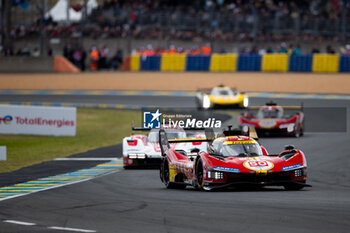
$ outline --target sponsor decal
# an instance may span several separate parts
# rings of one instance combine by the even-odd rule
[[[243,163],[243,166],[250,170],[257,171],[266,171],[271,169],[275,166],[274,165],[272,162],[265,160],[258,160],[260,161],[252,160],[248,160]]]
[[[0,124],[4,124],[7,125],[11,124],[11,122],[13,119],[13,117],[9,115],[7,115],[3,117],[0,117]]]
[[[74,136],[76,132],[76,108],[60,107],[29,106],[0,105],[0,134],[20,134],[43,135],[72,136]]]
[[[275,120],[271,119],[263,119],[259,121],[259,123],[260,127],[265,128],[273,128],[277,123]]]
[[[35,118],[31,118],[23,117],[16,116],[15,118],[16,124],[21,125],[36,125],[40,126],[43,125],[50,126],[54,126],[58,128],[60,128],[64,126],[74,126],[75,124],[75,122],[71,120],[59,119],[44,119],[40,117]]]
[[[284,167],[282,167],[282,171],[286,171],[296,169],[302,167],[301,163],[298,164]]]
[[[13,120],[14,120],[15,124],[20,125],[33,125],[42,126],[40,125],[47,126],[54,126],[58,128],[60,128],[64,126],[74,126],[75,122],[71,120],[61,119],[47,119],[39,117],[33,118],[24,117],[18,116],[13,117],[9,115],[7,115],[3,117],[0,117],[0,124],[10,125]]]
[[[226,141],[222,143],[225,145],[232,144],[256,144],[256,142],[254,141]]]
[[[214,166],[214,168],[221,171],[234,172],[238,173],[241,171],[239,169],[233,168],[222,167]]]
[[[150,129],[155,128],[160,128],[161,126],[161,122],[160,117],[162,113],[159,112],[159,110],[158,108],[155,112],[149,111],[147,111],[143,112],[143,127],[146,128]]]

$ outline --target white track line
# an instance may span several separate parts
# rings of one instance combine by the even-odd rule
[[[109,158],[57,158],[53,160],[56,161],[106,161],[119,160],[117,161],[121,160],[121,158],[111,157]]]
[[[10,199],[19,197],[24,196],[35,193],[48,190],[57,188],[74,184],[83,182],[97,178],[114,173],[118,172],[120,170],[116,170],[114,171],[108,172],[97,176],[84,179],[76,181],[69,183],[59,185],[46,188],[26,193],[10,196],[2,198],[0,198],[0,202]]]
[[[50,226],[52,227],[48,227],[48,229],[60,230],[71,231],[80,232],[84,232],[88,233],[97,232],[94,230],[80,229],[76,228],[60,227],[54,226]]]
[[[34,223],[20,221],[10,220],[4,220],[3,222],[15,224],[21,225],[32,226],[37,224]]]

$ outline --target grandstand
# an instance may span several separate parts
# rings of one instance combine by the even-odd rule
[[[135,1],[119,0],[53,0],[33,1],[13,0],[9,12],[3,7],[1,25],[2,34],[7,35],[9,46],[5,45],[6,36],[2,38],[2,55],[6,54],[6,47],[12,48],[11,54],[37,54],[40,47],[40,55],[62,54],[65,47],[69,44],[75,49],[79,47],[87,52],[94,46],[99,47],[103,45],[109,49],[108,58],[121,54],[128,55],[137,53],[142,55],[150,50],[159,55],[175,47],[177,52],[189,54],[194,53],[202,47],[209,45],[212,53],[233,53],[242,55],[263,55],[267,53],[279,53],[308,55],[318,53],[336,53],[350,55],[350,2],[345,0],[300,0],[296,1],[278,0],[197,0],[193,1],[177,0],[139,0]],[[66,16],[56,21],[56,15],[50,15],[50,9],[63,2],[81,17],[77,20]],[[9,16],[12,20],[10,30],[6,20]],[[2,7],[11,2],[2,0]],[[305,69],[310,70],[311,65]]]

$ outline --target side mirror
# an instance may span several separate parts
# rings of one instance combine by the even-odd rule
[[[295,149],[295,146],[293,145],[285,145],[284,149],[287,150],[291,150]]]

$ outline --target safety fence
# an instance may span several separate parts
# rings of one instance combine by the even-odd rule
[[[223,72],[246,71],[284,72],[350,72],[350,55],[328,54],[300,55],[274,54],[256,55],[240,55],[232,53],[224,54],[215,54],[215,53],[210,56],[194,56],[182,54],[167,54],[151,56],[131,55],[128,59],[124,59],[127,64],[122,65],[128,70],[135,71],[202,71]]]

